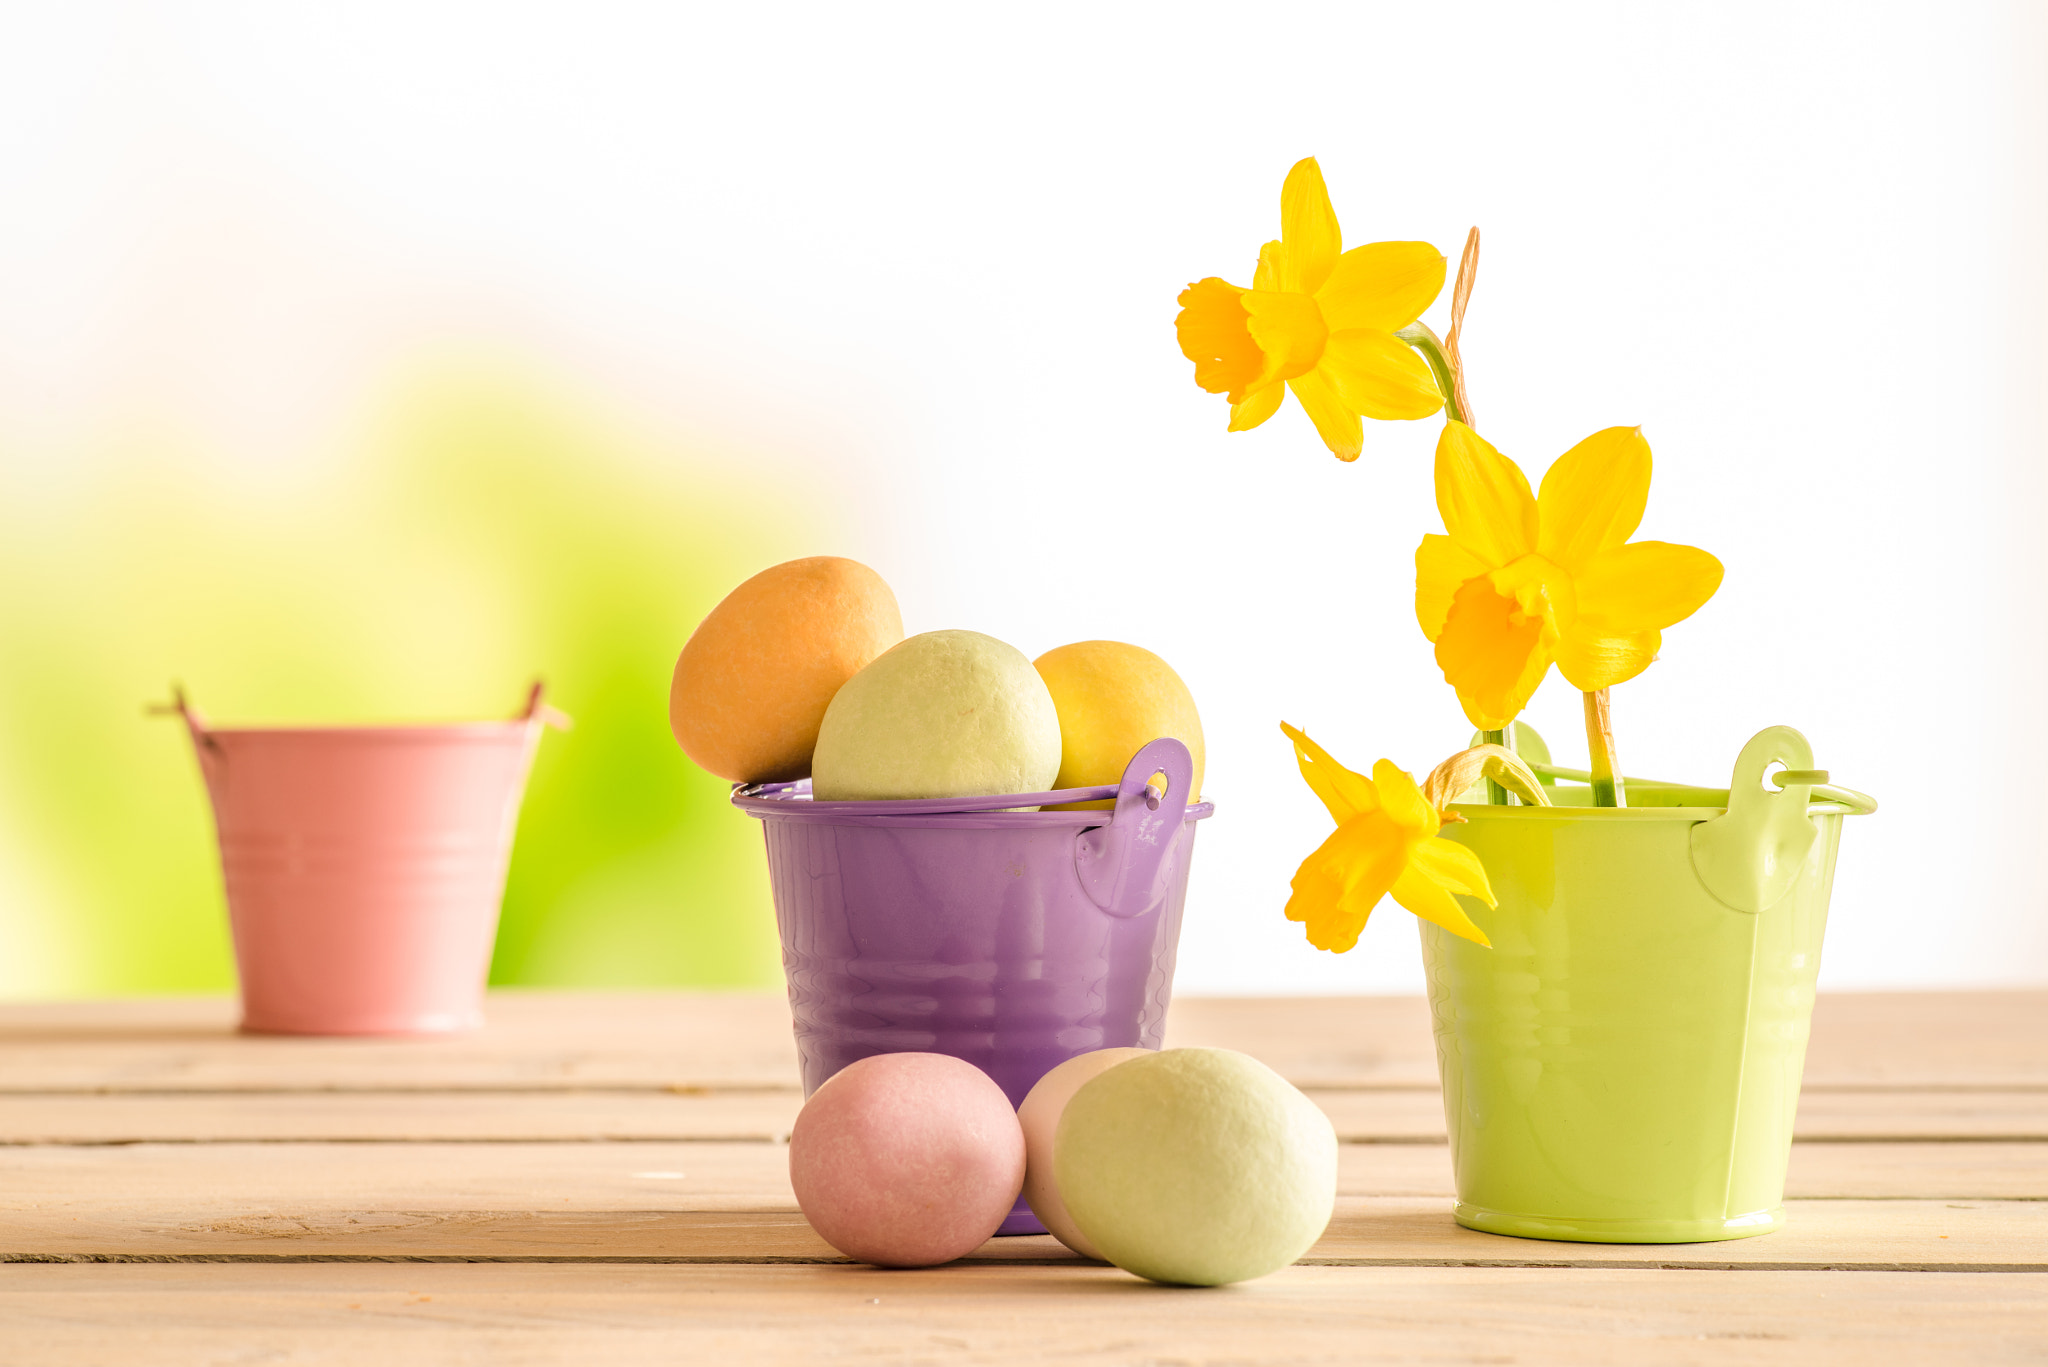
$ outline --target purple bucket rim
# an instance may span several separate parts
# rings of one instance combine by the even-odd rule
[[[1029,793],[937,799],[819,801],[810,796],[809,777],[793,781],[736,786],[730,798],[732,806],[758,819],[797,819],[861,825],[905,824],[963,826],[1105,825],[1115,814],[1110,808],[1073,811],[1009,810],[1075,802],[1115,800],[1120,789],[1115,784]],[[1204,800],[1186,807],[1184,821],[1204,820],[1215,812],[1214,804]]]

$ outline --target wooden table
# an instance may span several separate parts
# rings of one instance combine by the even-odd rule
[[[770,996],[496,994],[484,1034],[443,1043],[238,1037],[229,1002],[190,1000],[0,1006],[0,1362],[16,1364],[805,1362],[1320,1363],[2048,1363],[2048,992],[1828,996],[1817,1010],[1784,1231],[1758,1239],[1686,1246],[1601,1246],[1513,1240],[1458,1229],[1447,1215],[1451,1181],[1425,1010],[1415,999],[1179,1000],[1168,1043],[1241,1047],[1281,1069],[1329,1111],[1344,1141],[1336,1219],[1303,1263],[1255,1283],[1212,1290],[1164,1289],[1071,1256],[1047,1237],[999,1240],[947,1269],[890,1273],[847,1263],[808,1230],[789,1193],[782,1143],[800,1103],[785,1006]]]

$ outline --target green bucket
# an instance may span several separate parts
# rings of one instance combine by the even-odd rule
[[[1555,807],[1453,804],[1465,820],[1442,831],[1481,856],[1499,906],[1474,908],[1492,949],[1420,923],[1457,1194],[1454,1216],[1461,1225],[1502,1235],[1595,1242],[1668,1243],[1750,1237],[1782,1226],[1784,1185],[1842,817],[1876,809],[1868,797],[1825,785],[1799,732],[1774,726],[1745,745],[1726,791],[1627,780],[1627,808],[1591,808],[1589,788],[1551,787]],[[1763,776],[1775,762],[1803,781],[1768,788]]]

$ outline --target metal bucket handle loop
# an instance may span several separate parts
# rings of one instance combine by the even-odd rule
[[[179,716],[188,729],[202,772],[210,791],[225,778],[226,752],[204,717],[190,702],[182,683],[173,682],[171,702],[148,705],[145,710],[151,716]],[[573,729],[573,721],[567,714],[545,702],[545,682],[537,679],[530,687],[526,702],[513,720],[529,724],[536,744],[541,730],[548,727],[561,731]]]
[[[1814,768],[1810,744],[1800,732],[1785,725],[1762,730],[1742,748],[1735,765],[1725,813],[1691,828],[1691,861],[1701,883],[1717,900],[1736,911],[1757,914],[1777,904],[1796,880],[1819,833],[1807,809],[1814,788],[1824,784],[1828,774]],[[1782,787],[1766,786],[1765,771],[1775,762],[1784,766]]]
[[[573,729],[573,718],[545,702],[545,682],[537,678],[530,687],[527,702],[516,719],[566,732]]]
[[[1149,742],[1134,755],[1123,773],[1109,824],[1084,830],[1076,838],[1074,860],[1083,890],[1093,904],[1111,916],[1128,919],[1150,912],[1165,898],[1168,858],[1181,834],[1184,816],[1192,798],[1193,760],[1187,748],[1179,739],[1161,738]],[[1152,774],[1164,772],[1168,785],[1163,797],[1148,784]]]
[[[151,716],[176,716],[182,719],[187,728],[205,780],[210,788],[221,780],[225,755],[220,743],[214,736],[204,717],[189,701],[182,684],[173,682],[171,702],[151,704],[144,710]]]

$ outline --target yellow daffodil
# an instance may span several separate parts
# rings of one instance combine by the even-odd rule
[[[1330,449],[1342,460],[1355,460],[1363,446],[1361,415],[1381,419],[1417,419],[1437,412],[1445,402],[1426,362],[1393,334],[1417,320],[1442,290],[1446,268],[1444,256],[1426,242],[1383,242],[1342,251],[1340,230],[1317,163],[1308,157],[1291,168],[1282,190],[1282,238],[1263,247],[1250,290],[1211,277],[1194,283],[1178,296],[1177,337],[1202,389],[1229,396],[1231,432],[1257,427],[1275,412],[1291,388]]]
[[[1443,814],[1409,775],[1384,758],[1375,765],[1371,779],[1343,767],[1301,731],[1282,722],[1282,730],[1293,743],[1301,773],[1338,823],[1337,830],[1303,862],[1293,880],[1286,918],[1306,924],[1309,942],[1318,948],[1340,953],[1353,948],[1372,910],[1389,892],[1399,905],[1453,933],[1485,945],[1490,942],[1459,905],[1454,894],[1465,894],[1496,905],[1482,865],[1473,851],[1439,835]]]
[[[1714,556],[1693,547],[1657,542],[1628,542],[1644,515],[1651,479],[1651,453],[1638,428],[1614,427],[1586,438],[1551,465],[1534,497],[1521,470],[1466,425],[1451,420],[1437,443],[1435,490],[1448,535],[1425,535],[1417,553],[1416,613],[1425,636],[1436,644],[1435,658],[1473,724],[1484,730],[1504,729],[1523,708],[1554,662],[1572,685],[1589,693],[1632,679],[1656,659],[1663,630],[1691,615],[1716,592],[1724,571]]]

